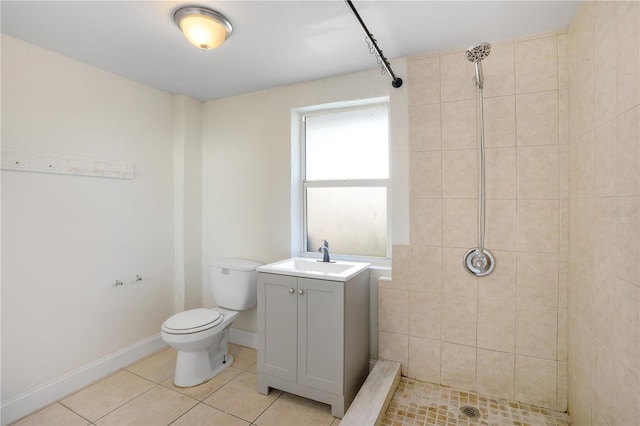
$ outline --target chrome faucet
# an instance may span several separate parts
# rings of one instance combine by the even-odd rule
[[[323,254],[323,258],[322,262],[330,262],[329,248],[328,241],[326,240],[321,240],[323,241],[323,245],[318,249],[318,252],[322,252]]]

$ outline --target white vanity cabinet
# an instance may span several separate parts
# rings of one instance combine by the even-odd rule
[[[258,272],[258,392],[268,394],[270,387],[332,405],[332,415],[342,417],[369,373],[369,271],[365,270],[346,281],[315,279]]]

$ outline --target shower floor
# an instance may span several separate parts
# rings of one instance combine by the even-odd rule
[[[455,390],[451,388],[418,381],[402,377],[395,392],[382,422],[383,426],[420,425],[427,425],[450,426],[456,425],[537,426],[567,426],[571,424],[569,416],[565,413],[561,413],[531,405],[494,398],[486,397],[471,392]],[[468,417],[461,413],[461,407],[475,407],[478,411],[478,417]]]

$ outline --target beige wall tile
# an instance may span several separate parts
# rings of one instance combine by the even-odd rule
[[[417,337],[426,338],[434,340],[440,340],[441,336],[441,332],[442,316],[441,312],[442,306],[442,298],[441,294],[416,292],[411,292],[408,306],[409,316],[409,335]]]
[[[519,355],[516,355],[515,366],[515,399],[543,407],[553,409],[557,409],[557,362],[551,361]]]
[[[616,221],[617,217],[616,213],[617,209],[616,202],[616,198],[610,197],[593,199],[593,213],[590,220],[592,224],[591,228],[592,246],[593,260],[598,263],[598,269],[614,275],[616,268]]]
[[[435,383],[440,383],[441,353],[441,342],[438,340],[433,340],[414,337],[409,337],[409,360],[408,377],[423,381]]]
[[[616,280],[614,301],[616,306],[614,320],[614,331],[615,353],[622,363],[636,376],[640,376],[640,288],[632,285],[622,280]]]
[[[516,96],[516,114],[517,146],[546,145],[553,145],[558,144],[559,138],[559,108],[558,90],[544,92],[521,94]]]
[[[442,342],[441,380],[442,384],[455,387],[459,387],[465,389],[474,390],[476,385],[475,381],[476,375],[476,349],[475,347],[446,343]]]
[[[443,103],[441,107],[442,117],[442,150],[472,149],[477,147],[476,101],[474,100]]]
[[[409,322],[409,312],[407,308],[409,301],[409,291],[384,288],[379,288],[379,300],[378,323],[378,330],[399,334],[408,334]]]
[[[595,70],[593,62],[589,61],[587,66],[577,75],[576,100],[575,106],[576,114],[576,130],[575,134],[579,136],[591,131],[594,129],[595,115]],[[585,55],[593,52],[585,50]]]
[[[478,153],[477,149],[466,149],[464,150],[442,151],[442,198],[470,198],[477,197],[478,189],[478,174],[477,170],[478,160]]]
[[[568,260],[559,260],[559,280],[558,303],[559,308],[567,308],[568,286]]]
[[[486,211],[485,246],[491,250],[516,250],[517,242],[516,243],[517,233],[517,223],[516,200],[486,200]]]
[[[557,394],[557,406],[556,410],[560,412],[567,412],[568,408],[568,365],[566,362],[558,363]]]
[[[484,395],[488,395],[500,398],[510,399],[514,399],[514,385],[515,379],[514,375],[515,365],[515,357],[513,353],[509,353],[478,349],[477,352],[477,387],[479,392]]]
[[[574,373],[569,369],[569,408],[571,411],[572,424],[583,425],[591,425],[591,416],[593,400],[589,391],[589,382],[584,378]]]
[[[597,126],[614,118],[617,113],[617,27],[617,8],[603,2],[595,5],[594,21],[595,33],[594,39],[595,93],[595,125]]]
[[[568,358],[567,350],[568,344],[568,309],[558,309],[558,336],[557,349],[558,353],[557,358],[560,361],[567,362]]]
[[[559,196],[561,200],[568,200],[570,191],[569,182],[569,145],[559,145],[559,160],[558,158],[559,165]]]
[[[516,174],[517,170],[516,153],[516,148],[490,148],[485,150],[485,158],[486,164],[485,171],[486,193],[487,199],[516,199]]]
[[[559,199],[559,148],[556,144],[555,146],[543,146],[517,147],[518,183],[517,181],[518,195],[519,199]]]
[[[473,64],[470,64],[466,58],[465,51],[457,51],[451,53],[440,55],[441,95],[442,102],[447,102],[472,99],[475,99],[475,86],[471,79],[474,74]]]
[[[516,120],[515,97],[514,95],[496,97],[484,99],[484,119],[485,147],[489,148],[508,147],[512,147],[516,145]]]
[[[515,341],[516,353],[522,355],[526,355],[553,360],[557,360],[557,336],[558,332],[557,323],[557,308],[523,304],[516,304],[516,332]]]
[[[610,349],[598,342],[594,345],[594,361],[592,369],[592,382],[594,389],[597,393],[607,397],[609,397],[615,393],[615,366],[616,360],[614,355]]]
[[[516,293],[516,252],[500,251],[492,251],[495,259],[495,269],[491,274],[478,279],[478,297],[482,299],[515,303]]]
[[[617,34],[618,60],[617,88],[618,102],[618,112],[619,114],[624,112],[640,103],[640,37],[637,36],[640,31],[640,5],[636,2],[617,2],[618,9]]]
[[[558,256],[554,254],[534,253],[518,253],[517,264],[517,302],[520,303],[557,307],[558,305]]]
[[[617,207],[615,212],[617,236],[615,257],[616,259],[616,272],[618,277],[636,286],[640,285],[640,209],[640,197],[621,197],[617,199]]]
[[[439,246],[442,244],[443,226],[442,219],[443,205],[442,200],[436,199],[412,199],[410,203],[410,240],[412,244],[429,245]]]
[[[611,349],[614,347],[614,320],[615,302],[614,297],[616,285],[616,278],[600,270],[595,272],[591,285],[592,292],[590,305],[592,306],[591,316],[594,318],[592,330],[599,343]]]
[[[586,198],[591,196],[595,183],[595,136],[593,130],[581,136],[576,145],[578,164],[577,184],[578,190],[577,192],[580,197]]]
[[[443,278],[442,289],[442,294],[467,297],[476,297],[477,293],[477,284],[478,278],[467,272],[463,265],[463,259],[464,253],[469,249],[461,248],[445,248],[443,250],[443,270],[442,274]]]
[[[441,111],[440,104],[432,104],[430,105],[415,105],[409,107],[409,147],[410,151],[436,151],[441,149],[442,145],[441,140],[442,136],[441,121]]]
[[[477,199],[445,199],[443,203],[443,245],[446,247],[452,247],[469,248],[477,246]]]
[[[440,68],[438,55],[434,55],[429,57],[409,58],[407,65],[409,105],[430,104],[436,104],[440,103]]]
[[[620,362],[616,362],[614,367],[615,387],[615,391],[613,397],[613,402],[614,424],[619,425],[632,425],[637,422],[637,415],[640,411],[640,379],[632,374],[630,374],[624,365]]]
[[[556,90],[558,87],[558,55],[557,36],[524,41],[515,42],[515,73],[516,93],[526,93],[550,90]]]
[[[410,257],[410,284],[409,289],[413,291],[418,291],[436,293],[440,293],[442,286],[442,247],[412,245]]]
[[[564,89],[559,91],[559,116],[558,120],[559,128],[558,132],[560,144],[569,144],[569,120],[570,122],[569,113],[569,89]]]
[[[410,157],[410,196],[413,198],[442,198],[442,168],[441,151],[435,152],[413,152]]]
[[[475,347],[476,343],[477,317],[477,299],[454,296],[443,295],[442,300],[442,341],[461,344]]]
[[[400,289],[404,289],[408,288],[410,277],[409,263],[410,261],[410,246],[402,245],[393,245],[392,250],[392,277],[393,279],[389,287]]]
[[[567,89],[569,84],[569,68],[568,43],[568,34],[558,34],[558,85],[560,90]]]
[[[508,95],[514,95],[515,89],[514,42],[508,40],[508,42],[492,44],[490,56],[483,61],[483,72],[485,80],[484,91],[484,97],[490,97]]]
[[[640,106],[638,106],[622,114],[618,118],[617,157],[617,171],[618,195],[628,196],[629,195],[639,195],[640,185]]]
[[[514,334],[515,336],[515,304],[507,302],[496,302],[483,299],[478,299],[478,315],[477,346],[481,348],[513,353],[515,349]]]
[[[518,203],[518,251],[525,251],[549,253],[557,253],[559,244],[559,202],[556,200],[520,200]]]
[[[379,332],[379,358],[383,359],[396,361],[402,363],[401,374],[406,376],[408,371],[408,355],[409,357],[408,348],[409,341],[407,335],[402,335],[384,332]]]
[[[595,129],[594,162],[594,182],[593,191],[594,195],[603,196],[613,196],[617,195],[617,120],[612,120]]]

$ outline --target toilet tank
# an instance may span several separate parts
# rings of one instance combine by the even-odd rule
[[[256,268],[263,264],[257,261],[235,258],[229,258],[225,259],[217,259],[211,262],[211,281],[213,294],[216,302],[219,307],[240,311],[249,309],[256,305],[257,299],[257,273]]]

